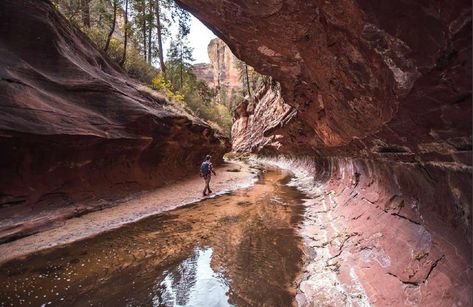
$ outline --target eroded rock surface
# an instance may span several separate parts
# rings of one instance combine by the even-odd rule
[[[248,97],[237,106],[234,112],[234,123],[232,127],[232,146],[235,151],[244,152],[263,153],[267,152],[271,153],[279,151],[283,145],[279,142],[283,137],[282,135],[272,134],[272,131],[283,127],[298,113],[295,109],[284,102],[281,96],[279,86],[276,82],[269,80],[263,84],[257,93],[250,99]]]
[[[266,1],[178,0],[181,4],[196,15],[227,43],[235,54],[261,73],[270,75],[281,84],[281,91],[266,88],[251,102],[245,101],[237,109],[233,133],[234,149],[269,156],[279,164],[282,155],[289,166],[306,174],[319,190],[308,209],[316,221],[307,220],[309,234],[330,248],[325,259],[315,248],[309,259],[307,281],[301,285],[301,304],[342,304],[358,295],[357,304],[468,305],[472,303],[471,228],[471,148],[471,2],[460,0],[447,2],[409,1],[286,1],[282,0]],[[334,292],[322,292],[316,281],[330,269],[334,272],[339,288]],[[318,237],[320,229],[328,228],[326,239]],[[313,267],[328,260],[322,271]]]
[[[112,205],[114,199],[135,191],[165,184],[198,170],[199,162],[206,153],[212,153],[217,161],[229,147],[228,140],[214,132],[206,123],[187,114],[161,96],[130,79],[81,33],[67,22],[48,1],[20,0],[7,0],[0,3],[0,220],[0,242],[20,237],[57,224],[67,218]]]
[[[471,248],[460,226],[449,219],[452,200],[449,196],[449,189],[456,184],[466,190],[469,176],[461,171],[445,173],[434,168],[423,169],[411,164],[393,162],[381,163],[370,159],[295,157],[278,157],[262,160],[294,171],[299,179],[295,183],[311,197],[307,201],[307,213],[302,232],[306,240],[308,258],[299,289],[298,300],[302,306],[314,304],[318,305],[401,306],[405,305],[426,306],[458,306],[471,304]]]
[[[179,0],[181,4],[195,14],[229,45],[234,54],[262,73],[273,76],[282,85],[282,95],[287,103],[297,109],[299,122],[308,128],[309,135],[305,136],[305,147],[311,150],[324,150],[332,153],[363,157],[384,152],[407,153],[424,161],[434,161],[470,163],[471,135],[470,99],[471,95],[471,2],[463,0],[433,3],[414,1],[340,1],[336,3],[324,1],[238,1],[197,1]],[[296,128],[286,134],[296,138],[304,137]]]

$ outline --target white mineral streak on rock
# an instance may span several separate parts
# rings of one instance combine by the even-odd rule
[[[386,32],[372,24],[367,23],[364,27],[363,32],[367,32],[376,33],[378,36],[383,38],[383,42],[386,43],[387,47],[383,44],[379,47],[376,42],[368,41],[368,44],[374,47],[375,52],[379,54],[385,63],[392,72],[394,78],[400,89],[406,90],[410,90],[414,84],[415,81],[420,75],[416,67],[410,59],[405,54],[410,50],[409,46],[399,39],[390,35]],[[406,68],[404,70],[396,64],[398,62],[403,62]]]
[[[273,57],[276,56],[280,56],[280,54],[275,51],[264,45],[259,47],[258,46],[258,51],[263,54],[267,56]]]
[[[314,178],[310,171],[313,161],[309,159],[302,159],[294,160],[289,158],[279,157],[278,159],[264,158],[253,158],[254,162],[271,165],[294,172],[294,177],[288,185],[296,187],[311,198],[305,200],[306,211],[303,226],[300,231],[305,243],[307,257],[298,289],[297,300],[300,306],[371,306],[367,295],[354,269],[350,268],[349,275],[351,279],[351,285],[344,284],[339,278],[334,266],[333,256],[330,252],[329,247],[330,238],[327,230],[329,226],[335,234],[331,234],[333,242],[340,246],[339,234],[343,233],[336,226],[329,207],[334,205],[333,195],[323,190],[314,183]],[[344,250],[338,258],[342,261],[347,257],[353,257],[349,250]],[[331,204],[327,204],[326,197],[328,193],[327,199]]]

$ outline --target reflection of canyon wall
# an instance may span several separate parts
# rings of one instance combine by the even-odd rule
[[[241,96],[242,84],[240,80],[240,74],[236,64],[238,60],[233,54],[228,46],[219,38],[216,38],[211,40],[208,46],[209,64],[204,63],[194,64],[194,71],[197,76],[207,81],[209,86],[218,90],[217,101],[229,107],[233,106],[235,97]]]
[[[203,156],[210,151],[218,160],[228,148],[228,141],[216,133],[204,122],[187,114],[171,104],[163,97],[131,80],[81,33],[67,22],[47,1],[23,0],[7,0],[0,2],[0,149],[0,242],[31,233],[70,217],[112,205],[113,198],[140,189],[161,185],[196,171]]]
[[[198,1],[178,0],[181,4],[195,14],[227,43],[235,54],[262,73],[273,76],[281,85],[281,95],[266,87],[253,104],[244,103],[238,107],[233,133],[235,151],[249,151],[275,157],[286,155],[290,161],[314,176],[317,185],[325,189],[338,207],[332,216],[347,229],[364,229],[360,239],[367,249],[384,250],[391,263],[370,263],[376,270],[370,270],[363,264],[356,266],[356,272],[361,278],[362,285],[371,290],[370,299],[379,304],[413,302],[425,305],[471,304],[471,292],[460,286],[471,287],[472,277],[470,258],[472,233],[471,152],[471,2],[460,0],[445,2],[395,1],[271,1]]]

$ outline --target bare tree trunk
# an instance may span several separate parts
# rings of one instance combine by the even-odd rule
[[[216,47],[217,55],[217,86],[220,90],[220,78],[221,74],[220,59],[220,44],[218,39],[217,42],[217,49]]]
[[[151,65],[152,59],[152,33],[154,17],[153,12],[153,1],[151,0],[149,0],[149,18],[148,23],[149,21],[148,30],[148,63],[150,63]]]
[[[89,4],[90,0],[81,0],[81,8],[82,20],[84,27],[90,28],[91,24],[90,23],[90,9]]]
[[[183,59],[183,54],[182,45],[182,41],[179,43],[181,44],[180,49],[180,90],[182,90],[183,84],[183,64],[184,66]]]
[[[118,0],[113,0],[113,15],[112,26],[107,38],[106,44],[104,50],[106,53],[109,47],[112,36],[115,30],[116,21],[117,9],[118,4]]]
[[[146,9],[144,7],[143,16],[143,25],[142,29],[143,39],[143,46],[144,56],[145,62],[147,59],[147,39],[146,22],[146,18],[145,13]]]
[[[126,59],[127,49],[128,31],[128,6],[129,0],[125,0],[125,13],[124,28],[125,26],[124,33],[124,48],[122,58],[119,64],[123,67],[124,64]]]
[[[251,98],[250,83],[248,71],[248,66],[245,62],[244,64],[245,66],[245,70],[247,85],[247,89],[250,100]]]
[[[156,0],[156,24],[157,28],[158,44],[158,48],[160,64],[161,71],[165,79],[166,79],[166,67],[164,61],[163,49],[162,42],[162,30],[160,14],[160,0]]]
[[[182,90],[183,84],[183,64],[181,61],[180,68],[180,86],[179,90]]]

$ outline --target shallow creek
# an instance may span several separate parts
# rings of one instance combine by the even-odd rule
[[[303,209],[302,200],[304,195],[292,187],[286,185],[291,176],[281,170],[267,170],[262,173],[258,181],[253,187],[206,200],[142,220],[88,239],[36,253],[25,258],[8,262],[0,267],[0,306],[20,305],[119,306],[287,306],[295,305],[296,284],[303,264],[302,241],[295,228],[302,222]]]

